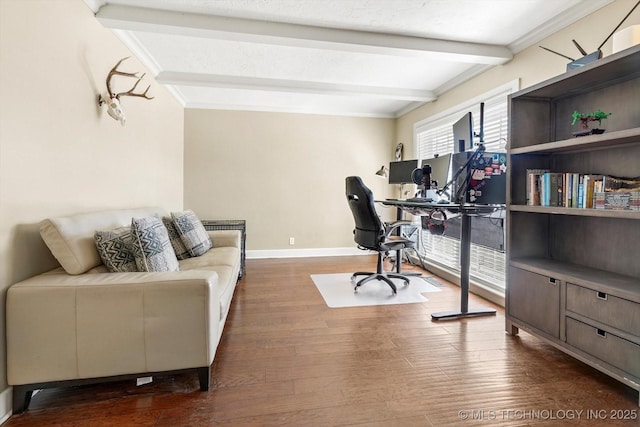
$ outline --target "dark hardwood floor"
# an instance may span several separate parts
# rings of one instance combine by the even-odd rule
[[[459,288],[443,281],[442,292],[425,294],[429,301],[425,303],[346,308],[327,308],[309,275],[373,269],[376,261],[373,256],[298,259],[248,260],[246,274],[238,286],[213,369],[213,386],[210,392],[200,392],[196,374],[154,379],[153,383],[138,387],[129,382],[46,390],[34,395],[29,411],[11,417],[3,426],[400,426],[525,426],[530,425],[639,426],[638,393],[525,333],[515,338],[505,333],[503,309],[494,316],[448,321],[431,321],[430,313],[459,308]],[[472,295],[470,305],[494,306]]]

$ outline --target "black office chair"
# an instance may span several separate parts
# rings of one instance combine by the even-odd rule
[[[359,248],[378,251],[377,272],[355,272],[351,278],[352,282],[359,276],[368,276],[356,283],[354,291],[367,282],[373,280],[380,280],[386,282],[396,295],[397,289],[391,278],[402,279],[408,286],[410,277],[398,272],[383,272],[383,255],[390,251],[401,251],[408,248],[415,249],[415,243],[398,235],[393,234],[398,228],[412,223],[405,221],[398,221],[385,225],[379,217],[375,209],[373,193],[364,184],[360,177],[352,176],[346,178],[346,196],[355,221],[354,239]]]

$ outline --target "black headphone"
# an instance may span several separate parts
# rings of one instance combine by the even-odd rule
[[[445,231],[447,218],[445,211],[440,209],[436,208],[427,216],[422,216],[422,228],[429,230],[431,234],[439,235],[443,235]]]

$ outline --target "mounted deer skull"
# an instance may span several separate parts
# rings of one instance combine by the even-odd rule
[[[120,96],[129,96],[142,97],[146,99],[154,99],[146,95],[150,87],[149,85],[143,93],[136,93],[134,92],[138,84],[144,78],[145,74],[144,72],[140,77],[137,73],[129,73],[121,71],[117,69],[120,64],[130,57],[125,57],[119,61],[111,70],[108,75],[106,80],[107,92],[106,98],[101,95],[98,96],[98,102],[101,107],[105,102],[108,107],[108,114],[113,118],[120,121],[122,126],[125,126],[126,119],[120,103]],[[125,92],[121,92],[117,93],[112,90],[111,85],[112,76],[121,76],[135,78],[137,79],[135,83],[131,89]]]

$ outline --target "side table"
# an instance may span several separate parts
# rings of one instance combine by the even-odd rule
[[[244,276],[246,255],[246,220],[201,220],[202,223],[206,230],[241,230],[241,265],[239,275],[240,279]]]

